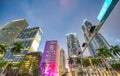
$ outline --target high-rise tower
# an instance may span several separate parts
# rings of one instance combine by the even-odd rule
[[[81,50],[79,42],[77,38],[76,33],[69,33],[71,34],[67,34],[67,40],[68,52],[68,56],[71,57],[76,57],[77,56],[80,51],[81,53]]]
[[[92,57],[93,56],[96,54],[96,49],[100,46],[104,46],[109,48],[110,45],[108,43],[102,35],[103,34],[97,33],[93,40],[91,42],[89,46],[88,47],[89,51]],[[87,20],[84,20],[82,25],[82,29],[84,34],[85,41],[88,41],[90,38],[92,34],[92,32],[90,35],[89,31],[92,26],[93,26],[95,25],[91,25],[93,24]]]
[[[80,66],[76,64],[76,57],[79,57],[80,59],[79,54],[82,50],[81,50],[79,42],[77,38],[76,33],[69,33],[71,34],[67,34],[67,40],[68,52],[69,60],[72,59],[73,60],[72,63],[69,63],[70,72],[72,75],[73,76],[78,76],[78,73],[79,69],[78,66]],[[82,57],[82,56],[81,55],[81,57]]]
[[[43,76],[45,75],[46,76],[59,76],[59,56],[60,52],[58,42],[55,40],[51,40],[53,41],[46,41],[45,47],[44,50],[42,57],[41,64],[40,65],[42,72]]]
[[[13,46],[14,42],[18,42],[22,43],[22,44],[24,48],[24,50],[23,48],[20,54],[22,56],[17,57],[13,55],[12,56],[11,49],[8,49],[8,53],[7,51],[3,58],[4,59],[9,61],[9,60],[14,62],[18,62],[25,57],[24,56],[24,55],[30,52],[36,52],[38,49],[38,47],[40,43],[42,34],[42,30],[40,29],[38,28],[40,27],[36,27],[32,28],[27,28],[21,31],[17,37],[14,41],[12,45],[11,43],[11,48]]]
[[[19,20],[14,20],[4,25],[2,29],[0,31],[0,43],[2,44],[6,44],[4,45],[9,46],[16,38],[20,32],[28,26],[28,24],[25,19],[17,19]]]
[[[61,49],[60,52],[60,62],[59,66],[60,76],[66,72],[66,68],[65,65],[66,67],[65,58],[65,53],[64,49]]]

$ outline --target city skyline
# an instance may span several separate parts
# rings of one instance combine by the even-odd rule
[[[64,48],[66,52],[67,50],[67,39],[66,34],[69,33],[77,33],[78,38],[81,46],[84,40],[85,41],[83,37],[82,28],[82,23],[84,19],[87,19],[96,25],[98,24],[97,17],[98,14],[103,4],[104,0],[91,0],[93,1],[87,0],[51,0],[53,1],[46,0],[48,1],[42,0],[23,0],[19,1],[15,0],[10,1],[8,0],[1,0],[0,3],[0,23],[0,27],[3,27],[3,25],[13,20],[15,20],[21,18],[25,18],[29,25],[29,27],[39,27],[43,30],[43,34],[42,41],[38,50],[43,52],[43,51],[45,43],[48,40],[58,40],[59,43],[61,48]],[[108,18],[101,29],[100,32],[110,44],[116,45],[120,45],[120,35],[119,31],[120,25],[119,27],[120,21],[120,14],[119,16],[120,10],[119,11],[120,6],[120,2],[118,2],[116,6],[113,10]]]

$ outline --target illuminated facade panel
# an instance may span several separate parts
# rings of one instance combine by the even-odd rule
[[[102,9],[101,9],[99,14],[97,18],[99,21],[103,21],[102,20],[106,13],[112,1],[113,0],[105,0],[104,5],[103,3]]]
[[[105,0],[105,1],[99,13],[97,18],[98,20],[98,21],[102,22],[100,21],[106,20],[109,15],[119,0]]]
[[[34,52],[26,54],[25,58],[20,68],[19,67],[19,72],[20,76],[23,76],[24,73],[28,74],[28,76],[32,76],[30,75],[33,74],[33,76],[41,76],[41,70],[39,66],[39,64],[41,61],[42,53],[40,52]],[[27,71],[24,70],[25,68],[26,70]]]
[[[9,47],[16,38],[21,31],[26,28],[27,28],[28,24],[25,19],[17,19],[19,20],[14,20],[4,25],[2,29],[0,29],[0,43],[3,44],[4,44]]]
[[[46,41],[45,47],[44,50],[42,57],[41,64],[40,65],[42,72],[43,76],[45,75],[46,76],[59,76],[59,52],[60,52],[58,43],[55,39],[55,42],[54,40],[52,41]]]

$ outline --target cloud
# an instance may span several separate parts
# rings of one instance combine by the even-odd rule
[[[70,6],[70,0],[60,0],[60,4],[62,8],[66,9],[67,8]]]

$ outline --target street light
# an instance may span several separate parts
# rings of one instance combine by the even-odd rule
[[[82,52],[81,51],[81,55],[82,55],[91,42],[98,32],[103,25],[104,21],[100,22],[100,23],[97,27],[97,29],[96,27],[93,33],[88,42],[86,42],[85,46]]]

